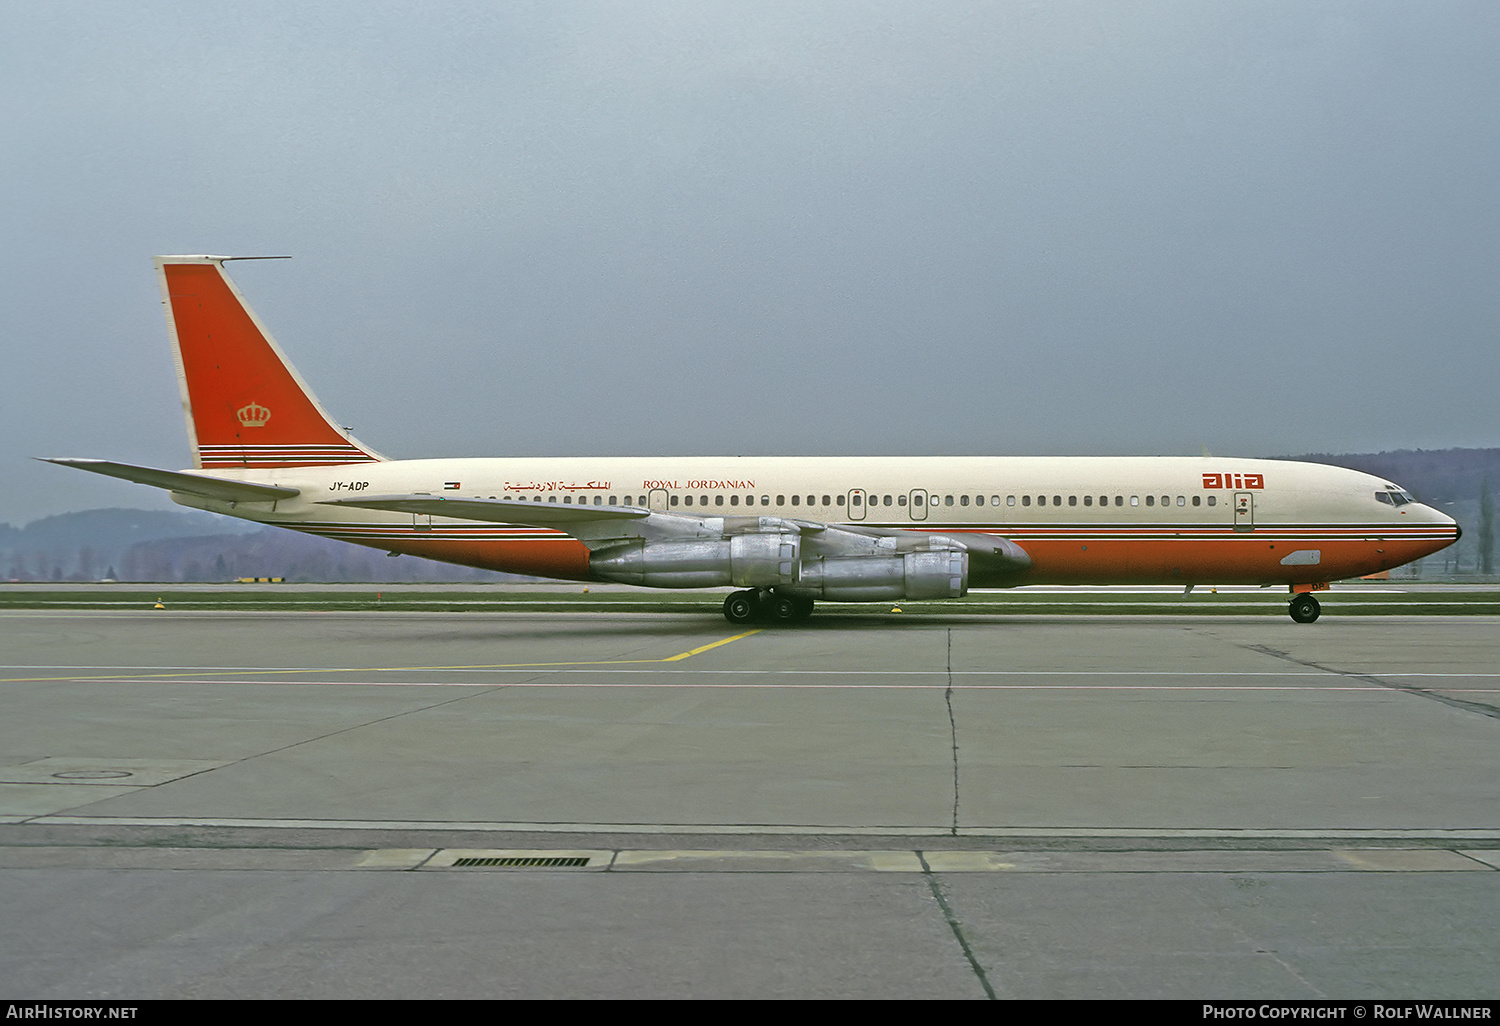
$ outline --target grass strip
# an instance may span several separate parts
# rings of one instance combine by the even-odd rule
[[[381,591],[242,590],[229,586],[188,591],[103,587],[61,591],[9,590],[0,585],[0,609],[153,610],[159,600],[167,611],[517,612],[719,613],[722,596],[652,592],[463,592]],[[1251,615],[1286,615],[1286,593],[1268,589],[1264,594],[1230,593],[1197,593],[1190,596],[1082,593],[983,593],[956,600],[865,603],[818,603],[821,614],[887,614],[896,606],[905,614]],[[1331,592],[1319,595],[1325,615],[1500,615],[1500,589],[1471,591],[1392,594]]]

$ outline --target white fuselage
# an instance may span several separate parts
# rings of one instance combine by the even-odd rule
[[[590,580],[588,548],[560,530],[324,505],[320,502],[386,494],[502,499],[567,505],[634,506],[700,517],[778,517],[893,531],[996,536],[1021,545],[1033,562],[1027,572],[990,581],[976,571],[974,586],[1046,583],[1280,583],[1323,582],[1390,569],[1451,544],[1458,534],[1453,519],[1408,498],[1387,481],[1344,468],[1285,461],[1203,457],[562,457],[408,460],[239,472],[217,466],[213,475],[296,487],[302,494],[279,502],[228,503],[177,494],[179,503],[379,548],[497,570],[579,580]]]

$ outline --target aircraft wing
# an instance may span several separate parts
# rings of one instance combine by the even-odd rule
[[[1015,573],[1030,567],[1031,557],[1016,543],[987,534],[944,534],[763,516],[713,516],[654,511],[637,507],[572,505],[528,502],[512,499],[445,498],[429,495],[394,495],[325,500],[319,504],[553,528],[579,539],[593,551],[636,540],[653,544],[683,544],[748,535],[797,536],[806,554],[833,556],[873,556],[939,549],[965,551],[996,572]]]
[[[510,524],[551,527],[567,531],[567,526],[596,521],[640,520],[651,516],[650,511],[636,507],[567,505],[552,503],[535,503],[512,499],[448,498],[417,494],[326,500],[318,504],[381,510]]]
[[[229,502],[266,502],[293,497],[301,493],[296,488],[223,479],[190,472],[169,471],[94,459],[39,458],[44,461],[173,491]]]

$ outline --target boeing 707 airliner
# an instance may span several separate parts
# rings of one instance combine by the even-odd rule
[[[815,602],[959,598],[971,589],[1046,584],[1286,585],[1291,618],[1306,624],[1320,615],[1315,592],[1332,581],[1388,570],[1442,549],[1459,538],[1458,524],[1393,483],[1352,470],[1302,462],[1210,457],[542,457],[394,460],[362,443],[326,413],[224,270],[231,257],[198,255],[155,258],[193,454],[192,470],[169,471],[92,459],[52,458],[52,462],[165,489],[178,504],[384,550],[485,569],[575,581],[607,581],[659,588],[733,587],[722,608],[730,622],[794,622],[809,616]]]

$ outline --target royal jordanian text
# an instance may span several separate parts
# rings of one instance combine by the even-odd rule
[[[642,487],[646,489],[679,489],[728,490],[752,490],[756,488],[755,480],[735,479],[696,479],[681,483],[676,480],[643,480]]]

